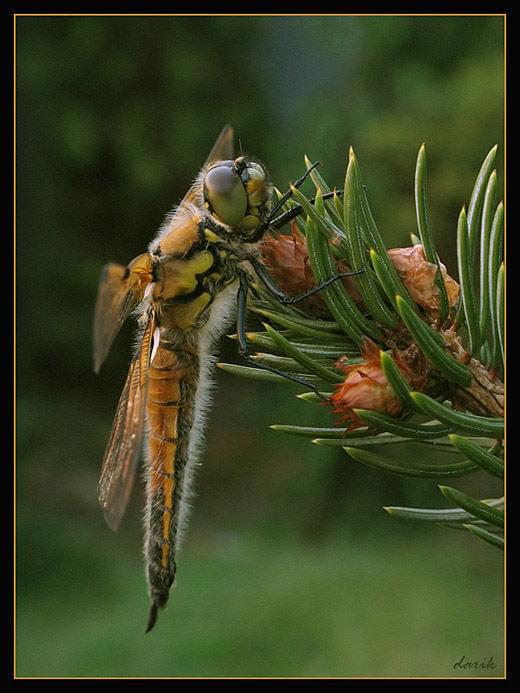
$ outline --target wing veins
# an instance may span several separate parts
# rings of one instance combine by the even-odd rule
[[[103,458],[102,469],[98,486],[98,498],[103,509],[107,522],[112,529],[117,529],[125,511],[132,489],[143,436],[147,383],[147,375],[155,323],[153,313],[148,320],[138,353],[131,363],[125,384],[117,407],[112,430]]]

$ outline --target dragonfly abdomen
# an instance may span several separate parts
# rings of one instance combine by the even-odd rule
[[[149,369],[147,404],[148,436],[148,454],[145,556],[147,564],[147,575],[152,606],[148,630],[154,625],[158,607],[164,607],[175,578],[176,567],[175,560],[178,520],[185,469],[188,462],[189,437],[194,417],[194,398],[198,380],[199,364],[196,349],[185,344],[180,348],[173,349],[171,345],[161,342]]]

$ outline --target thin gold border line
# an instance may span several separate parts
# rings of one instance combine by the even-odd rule
[[[504,17],[504,103],[503,126],[504,126],[504,269],[507,277],[507,13],[460,13],[460,14],[431,13],[346,13],[346,14],[290,14],[271,15],[262,13],[232,14],[232,13],[194,14],[194,13],[13,13],[13,545],[14,545],[14,560],[13,561],[13,673],[16,680],[134,680],[136,677],[96,677],[96,676],[84,676],[84,677],[16,677],[16,21],[18,17],[316,17],[316,16],[337,17]],[[504,613],[504,672],[500,677],[312,677],[312,678],[336,680],[362,679],[374,680],[374,679],[405,680],[409,678],[426,681],[442,678],[449,680],[501,680],[507,678],[507,517],[505,521],[504,539],[505,539],[504,566],[504,584],[503,614]],[[245,678],[246,680],[270,680],[271,678],[304,679],[309,677],[179,677],[158,676],[158,677],[137,677],[139,679],[198,680],[211,679],[231,680]],[[505,405],[507,399],[507,359],[504,353],[504,419],[507,422],[507,409]],[[507,316],[507,281],[505,282],[504,310]],[[504,458],[507,465],[507,432],[504,439]],[[507,508],[507,477],[504,479],[504,499]],[[504,319],[504,343],[507,343],[507,319]]]
[[[507,17],[506,13],[458,13],[454,14],[442,13],[342,13],[338,14],[330,13],[306,13],[302,14],[290,13],[271,14],[267,13],[206,13],[202,14],[192,13],[86,13],[82,14],[74,13],[15,13],[14,17]]]
[[[192,676],[122,676],[104,677],[84,676],[56,677],[46,676],[36,677],[26,676],[16,677],[20,680],[59,680],[63,679],[70,680],[138,680],[142,679],[147,680],[262,680],[276,680],[280,679],[287,680],[308,680],[312,679],[321,680],[372,680],[376,679],[391,680],[435,680],[439,679],[446,680],[467,680],[471,681],[478,680],[501,680],[506,678],[506,675],[498,676],[476,676],[472,677],[458,676],[415,676],[411,675],[398,677],[381,675],[367,676],[321,676],[317,675],[303,676],[282,676]]]
[[[16,442],[16,298],[16,200],[16,186],[17,180],[16,157],[17,153],[16,146],[16,14],[13,18],[13,464],[13,547],[14,551],[13,560],[13,677],[16,678],[16,601],[17,597],[16,582],[16,501],[17,495]]]

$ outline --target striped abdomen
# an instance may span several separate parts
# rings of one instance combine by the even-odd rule
[[[145,555],[150,596],[152,602],[147,630],[151,629],[155,622],[158,608],[165,606],[176,572],[175,553],[180,503],[182,495],[185,470],[188,460],[188,451],[190,432],[193,423],[195,394],[199,375],[199,365],[196,347],[191,348],[185,344],[180,348],[173,348],[168,344],[161,342],[149,370],[147,402],[148,434],[148,464]]]

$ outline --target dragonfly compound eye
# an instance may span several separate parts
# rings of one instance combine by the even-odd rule
[[[266,173],[260,164],[253,162],[249,162],[247,166],[247,180],[246,187],[248,198],[248,203],[249,207],[258,207],[263,205],[267,202],[269,195],[269,188]]]
[[[230,226],[238,226],[245,216],[248,205],[247,194],[242,180],[233,167],[233,161],[220,163],[209,170],[205,177],[204,184],[204,198],[210,209],[222,222]]]

